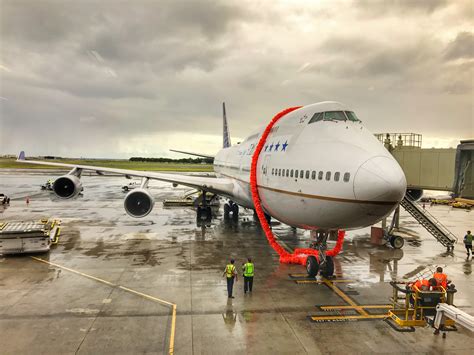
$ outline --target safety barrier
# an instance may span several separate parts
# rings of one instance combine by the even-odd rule
[[[257,215],[269,243],[275,251],[279,254],[281,263],[296,264],[300,264],[305,265],[307,257],[310,255],[314,255],[318,260],[318,251],[310,248],[301,248],[295,249],[293,253],[290,253],[283,248],[277,241],[265,217],[265,214],[262,208],[260,197],[258,192],[257,173],[257,165],[258,159],[268,136],[272,128],[277,121],[287,114],[301,107],[301,106],[287,108],[275,115],[264,131],[253,154],[252,159],[250,175],[250,182],[252,197]],[[341,252],[345,231],[339,230],[336,244],[333,249],[326,251],[326,256],[335,256]]]

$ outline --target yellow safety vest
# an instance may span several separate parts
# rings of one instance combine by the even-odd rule
[[[226,265],[226,277],[229,278],[233,277],[235,273],[235,265],[231,264],[227,264],[229,265]]]
[[[253,263],[251,263],[247,262],[244,266],[244,276],[247,277],[253,277],[254,275],[254,267]]]

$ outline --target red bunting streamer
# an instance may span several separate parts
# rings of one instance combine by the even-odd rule
[[[256,169],[259,156],[273,125],[281,118],[287,114],[301,107],[302,106],[296,106],[284,110],[275,115],[266,128],[260,139],[258,144],[252,157],[252,161],[250,175],[250,182],[252,197],[257,215],[269,243],[275,251],[279,254],[281,263],[301,264],[305,266],[308,255],[314,255],[319,260],[317,250],[308,248],[298,248],[291,254],[282,247],[277,241],[266,219],[262,208],[257,186],[257,178]],[[338,230],[338,238],[334,248],[326,252],[326,255],[331,256],[337,255],[341,251],[345,232],[342,230]]]

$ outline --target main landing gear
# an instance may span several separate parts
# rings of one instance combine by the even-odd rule
[[[202,224],[204,222],[210,222],[212,218],[212,212],[211,207],[207,204],[206,193],[205,191],[202,191],[201,198],[199,199],[198,200],[196,208],[197,212],[197,220],[198,224]]]
[[[332,257],[326,255],[327,245],[327,240],[330,234],[334,234],[337,235],[337,231],[333,231],[329,232],[319,230],[315,232],[311,232],[312,235],[316,234],[316,239],[312,244],[311,242],[311,247],[318,250],[318,258],[313,255],[308,256],[306,263],[306,267],[307,271],[309,277],[314,278],[319,272],[323,277],[328,278],[333,277],[334,273],[334,262]]]
[[[224,205],[224,219],[227,220],[229,220],[231,216],[233,220],[238,220],[239,212],[239,206],[232,201],[230,199],[229,202],[225,204]]]

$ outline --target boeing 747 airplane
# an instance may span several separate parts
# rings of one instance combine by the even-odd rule
[[[266,214],[290,226],[317,231],[324,239],[331,232],[341,229],[356,229],[375,224],[388,215],[396,208],[406,193],[406,179],[401,167],[386,149],[362,123],[351,108],[337,102],[321,102],[299,108],[282,117],[273,127],[258,158],[257,169],[257,184],[262,206]],[[141,186],[129,192],[124,199],[124,209],[131,217],[144,217],[152,211],[155,202],[147,187],[149,178],[192,187],[204,192],[211,192],[230,199],[224,206],[224,214],[238,216],[239,206],[254,209],[250,185],[250,170],[253,153],[263,133],[263,129],[254,132],[239,144],[231,145],[226,118],[224,110],[224,131],[223,148],[214,156],[214,168],[217,178],[149,172],[81,165],[77,165],[31,160],[26,160],[24,152],[20,153],[18,161],[23,162],[72,168],[69,173],[56,179],[53,186],[54,193],[61,198],[72,198],[81,191],[81,174],[84,169],[100,173],[106,172],[142,178]],[[210,207],[198,207],[198,216],[210,216]]]

